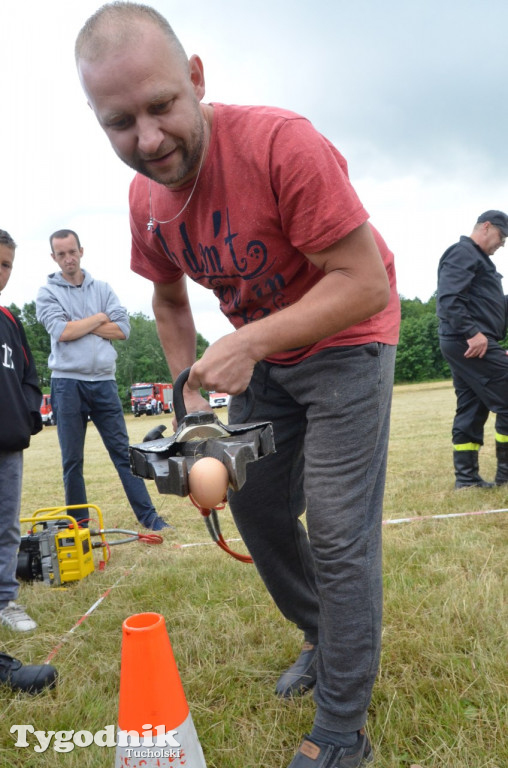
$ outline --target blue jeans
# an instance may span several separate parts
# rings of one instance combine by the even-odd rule
[[[129,459],[129,442],[123,413],[115,380],[89,382],[74,379],[52,378],[51,401],[57,424],[58,435],[61,451],[66,505],[87,504],[87,497],[83,473],[84,447],[88,417],[93,421],[117,471],[129,502],[139,522],[149,528],[156,517],[157,513],[142,479],[131,474]],[[77,520],[89,517],[85,511],[76,510]]]
[[[229,499],[235,522],[264,582],[280,611],[303,631],[306,640],[317,644],[317,683],[314,695],[317,706],[315,723],[330,730],[346,732],[357,730],[365,724],[380,657],[382,607],[381,528],[395,354],[395,347],[374,343],[351,347],[340,347],[323,351],[293,366],[271,365],[263,362],[256,365],[251,384],[254,394],[254,409],[247,421],[269,420],[273,423],[276,453],[248,465],[246,485]],[[245,403],[242,394],[232,399],[228,420],[234,425]],[[299,519],[306,509],[307,532]]]
[[[11,452],[0,451],[0,496],[1,500],[0,521],[0,610],[6,607],[10,600],[15,601],[17,597],[19,586],[15,576],[17,565],[18,550],[20,542],[20,525],[19,521],[23,470],[23,451]]]

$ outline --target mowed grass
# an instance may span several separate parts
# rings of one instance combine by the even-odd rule
[[[117,721],[123,619],[137,612],[162,612],[208,768],[287,768],[303,734],[311,728],[315,708],[311,696],[288,702],[278,700],[273,693],[276,678],[296,657],[302,639],[273,606],[253,566],[233,560],[210,541],[202,517],[187,499],[159,495],[149,482],[156,507],[177,529],[164,533],[164,543],[153,547],[139,542],[113,547],[107,568],[99,570],[100,551],[96,551],[96,572],[62,590],[39,583],[22,585],[19,598],[39,624],[38,631],[25,635],[0,628],[0,649],[28,662],[41,663],[51,654],[61,677],[56,692],[33,697],[0,689],[3,713],[0,725],[0,766],[65,766],[71,768],[111,768],[116,750],[95,745],[59,755],[51,746],[43,753],[35,753],[36,738],[29,735],[30,748],[15,747],[14,724],[32,724],[36,730],[98,731]],[[383,652],[367,728],[376,753],[375,768],[506,768],[508,764],[508,721],[507,566],[508,512],[434,520],[431,515],[494,510],[508,506],[508,489],[454,491],[450,439],[455,396],[449,383],[395,387],[385,514],[386,520],[418,516],[419,521],[384,526],[384,572],[385,588]],[[89,500],[102,508],[107,528],[139,529],[95,427],[90,424],[86,449],[86,472]],[[23,514],[63,502],[59,449],[55,427],[35,437],[25,456]],[[492,480],[495,471],[494,426],[491,417],[480,461],[483,476]],[[171,427],[169,418],[126,417],[131,443],[140,442],[146,431],[160,421]],[[235,540],[238,536],[227,509],[219,514],[224,535]],[[102,602],[79,624],[79,620],[103,596]],[[230,545],[245,553],[241,541]],[[139,660],[139,677],[143,677],[143,659]]]

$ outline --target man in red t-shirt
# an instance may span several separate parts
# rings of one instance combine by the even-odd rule
[[[117,2],[103,7],[85,24],[76,41],[76,57],[80,78],[90,104],[118,156],[137,172],[130,189],[133,270],[154,282],[153,305],[159,334],[173,377],[192,365],[184,393],[187,412],[206,408],[198,388],[232,393],[229,418],[234,423],[242,411],[242,394],[250,385],[255,397],[249,420],[272,421],[277,453],[249,466],[247,483],[229,499],[236,524],[267,587],[282,613],[302,630],[305,642],[297,661],[277,680],[276,693],[287,698],[315,687],[316,715],[312,732],[303,740],[289,768],[354,768],[372,760],[371,746],[363,730],[379,661],[381,628],[381,524],[395,351],[398,335],[399,309],[392,253],[367,220],[368,216],[349,181],[346,164],[339,152],[302,117],[280,109],[202,104],[205,91],[202,61],[195,55],[188,59],[167,21],[150,7]],[[195,362],[195,329],[186,288],[186,276],[213,290],[235,329],[209,347],[199,361]],[[306,510],[308,534],[299,521]]]

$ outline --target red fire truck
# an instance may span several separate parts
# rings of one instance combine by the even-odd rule
[[[131,386],[131,406],[133,414],[137,417],[143,414],[150,415],[163,412],[167,413],[171,413],[173,409],[173,385],[170,383],[136,383]]]
[[[51,398],[49,394],[43,394],[40,409],[41,416],[43,424],[47,426],[55,424],[52,408],[51,402]]]

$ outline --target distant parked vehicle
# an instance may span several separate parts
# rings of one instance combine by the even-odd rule
[[[45,426],[54,425],[56,422],[53,415],[52,407],[51,402],[51,398],[49,394],[44,394],[41,403],[40,410],[42,421]]]
[[[166,413],[171,413],[173,409],[173,385],[170,383],[136,383],[131,386],[131,406],[132,412],[137,418],[143,414],[154,415],[163,411]]]
[[[228,406],[230,399],[230,395],[227,393],[211,391],[209,393],[209,402],[212,408],[219,408]]]

